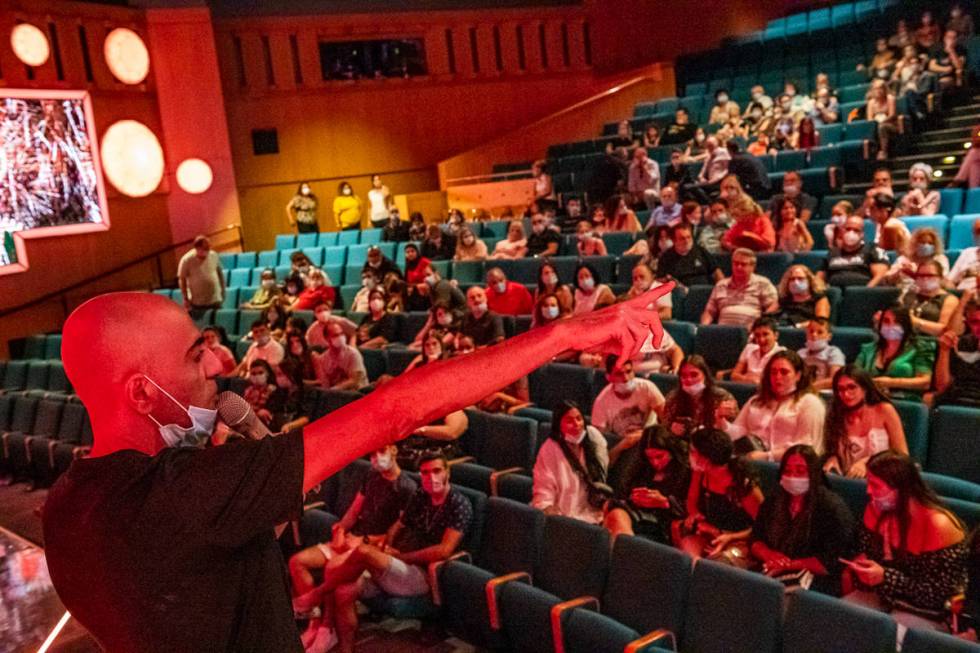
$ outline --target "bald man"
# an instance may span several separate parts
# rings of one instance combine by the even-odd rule
[[[666,284],[633,300],[534,330],[507,341],[506,348],[490,347],[465,356],[420,367],[300,430],[259,440],[234,440],[222,446],[205,446],[215,425],[216,377],[222,368],[187,314],[171,301],[148,293],[119,293],[100,296],[77,308],[64,324],[63,357],[66,372],[90,416],[95,440],[91,456],[74,462],[51,490],[43,512],[44,537],[50,575],[65,606],[108,652],[239,651],[303,651],[292,615],[283,562],[273,534],[275,525],[301,517],[304,493],[354,460],[465,406],[471,405],[569,349],[586,349],[618,354],[622,363],[634,357],[651,332],[658,344],[663,330],[656,313],[644,309],[674,285]]]

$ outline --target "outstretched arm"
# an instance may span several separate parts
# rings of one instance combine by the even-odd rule
[[[589,349],[619,355],[619,366],[634,357],[649,334],[654,333],[654,344],[659,347],[663,331],[657,312],[646,308],[671,291],[674,283],[667,283],[631,300],[531,331],[465,356],[428,364],[383,385],[366,397],[337,410],[304,428],[304,491],[308,490],[355,459],[386,444],[400,439],[438,418],[476,403],[484,397],[526,375],[564,351]]]

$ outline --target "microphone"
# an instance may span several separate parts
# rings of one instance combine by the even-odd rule
[[[218,415],[224,423],[241,434],[253,440],[259,440],[272,434],[267,426],[260,420],[246,400],[235,392],[225,391],[218,396],[217,407]]]

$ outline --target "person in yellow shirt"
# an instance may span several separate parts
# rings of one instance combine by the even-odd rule
[[[342,181],[338,188],[338,196],[334,199],[333,206],[333,211],[336,222],[338,226],[341,230],[352,230],[361,228],[361,223],[363,204],[361,199],[354,194],[351,185],[346,181]]]

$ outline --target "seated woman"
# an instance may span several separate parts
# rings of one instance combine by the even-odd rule
[[[703,557],[746,569],[750,564],[749,537],[763,499],[763,494],[744,459],[735,456],[733,443],[724,431],[709,428],[696,431],[691,435],[690,462],[692,474],[687,496],[687,517],[682,521],[674,522],[672,533],[675,545],[695,559]]]
[[[809,373],[798,354],[789,350],[784,350],[773,355],[766,366],[760,384],[759,392],[744,405],[735,421],[726,429],[733,440],[752,435],[759,439],[764,447],[764,451],[752,451],[746,455],[751,459],[779,461],[790,446],[797,444],[808,444],[818,451],[822,451],[825,410],[824,404],[812,390]]]
[[[742,194],[734,199],[728,200],[729,211],[735,222],[722,238],[722,246],[729,251],[744,247],[757,252],[770,252],[774,250],[776,243],[776,235],[770,220],[756,203],[747,195]]]
[[[792,586],[798,586],[836,596],[840,594],[840,575],[842,568],[839,558],[850,555],[853,550],[856,523],[853,516],[840,497],[830,490],[820,466],[820,457],[814,449],[806,445],[795,445],[787,450],[779,467],[779,486],[762,504],[752,530],[751,554],[762,564],[762,572]]]
[[[771,357],[786,348],[777,343],[777,324],[771,317],[762,316],[753,323],[750,335],[750,340],[743,349],[734,368],[731,373],[731,380],[743,383],[759,384],[766,366]]]
[[[286,326],[287,316],[281,304],[277,303],[273,303],[261,312],[259,319],[265,322],[273,339],[278,340],[282,339]],[[250,333],[242,337],[248,339],[252,338]]]
[[[608,285],[599,283],[598,272],[588,263],[580,262],[576,268],[575,279],[574,305],[573,314],[577,315],[615,304],[615,297]]]
[[[942,277],[942,269],[938,261],[934,260],[919,265],[915,270],[914,283],[914,290],[905,294],[902,303],[910,312],[912,325],[916,332],[930,336],[939,336],[946,330],[959,304],[958,298],[941,287]]]
[[[369,296],[372,291],[379,286],[379,279],[373,270],[367,268],[361,271],[361,287],[356,293],[351,301],[347,310],[353,313],[364,313],[368,312]]]
[[[443,340],[434,333],[432,333],[423,340],[420,354],[415,357],[404,370],[403,374],[411,371],[416,368],[431,362],[442,360],[448,357],[448,352],[444,345]]]
[[[248,378],[249,384],[243,392],[243,396],[259,419],[267,426],[271,423],[273,415],[272,410],[276,401],[274,397],[279,391],[276,381],[275,373],[271,365],[265,360],[257,359],[250,365]]]
[[[611,490],[605,485],[609,462],[606,440],[596,428],[587,426],[582,412],[574,403],[566,402],[562,407],[555,411],[550,434],[539,449],[533,470],[533,496],[531,505],[549,515],[560,515],[595,524],[604,523],[603,509],[607,501],[612,498]]]
[[[622,195],[614,195],[605,202],[606,229],[602,232],[596,230],[599,235],[610,232],[626,232],[635,233],[641,231],[642,227],[633,210],[629,208],[626,197]]]
[[[608,255],[607,249],[605,243],[601,237],[596,236],[591,222],[584,220],[578,222],[576,229],[577,251],[579,256],[604,256]]]
[[[686,357],[681,363],[678,370],[680,385],[667,394],[663,408],[662,423],[676,436],[687,438],[695,431],[707,428],[724,428],[728,421],[735,418],[738,412],[738,405],[732,394],[715,382],[714,375],[701,355],[694,354]]]
[[[935,368],[935,383],[936,394],[933,398],[933,405],[956,405],[980,408],[980,326],[980,305],[974,297],[972,290],[963,295],[962,306],[962,320],[965,324],[965,332],[961,335],[957,335],[960,319],[958,315],[954,317],[952,329],[944,333],[939,340],[939,351]]]
[[[873,455],[889,449],[907,455],[908,449],[901,419],[895,407],[866,371],[851,364],[841,369],[833,378],[833,397],[826,422],[825,443],[827,455],[823,470],[853,478],[865,478],[867,473],[867,463]]]
[[[287,388],[302,386],[316,383],[317,379],[314,353],[310,348],[303,334],[289,334],[284,345],[284,357],[277,370],[276,381],[280,387]]]
[[[930,339],[917,337],[913,329],[911,315],[906,307],[894,306],[883,311],[877,319],[877,340],[863,344],[855,361],[856,366],[870,373],[878,386],[887,389],[896,398],[920,399],[923,392],[930,388],[936,353],[936,343]]]
[[[287,310],[291,312],[299,310],[312,310],[319,304],[323,302],[329,303],[332,307],[336,299],[336,293],[334,288],[327,285],[326,278],[323,272],[318,269],[314,269],[309,275],[309,282],[294,302],[288,305]]]
[[[932,167],[925,163],[919,162],[912,165],[909,171],[909,191],[901,198],[900,205],[901,212],[908,216],[930,216],[938,213],[940,204],[940,192],[928,189],[933,172]]]
[[[900,626],[943,630],[944,603],[967,587],[969,546],[964,526],[924,482],[915,461],[906,455],[887,450],[873,456],[867,466],[867,491],[869,499],[858,533],[858,555],[848,563],[844,578],[845,600],[888,612]]]
[[[383,286],[387,295],[387,301],[386,310],[391,313],[399,313],[404,312],[408,288],[406,282],[399,277],[397,273],[390,272],[385,275]]]
[[[793,202],[782,202],[780,212],[780,229],[777,235],[777,244],[776,249],[783,252],[794,253],[807,252],[813,249],[814,240],[805,223],[799,219],[797,207]]]
[[[548,325],[558,320],[570,315],[570,313],[563,313],[561,305],[557,295],[549,293],[541,295],[537,300],[532,315],[532,322],[531,327],[535,328]]]
[[[512,220],[509,225],[506,239],[502,240],[497,243],[493,252],[489,257],[491,259],[515,259],[524,258],[527,253],[527,241],[522,220]]]
[[[846,200],[842,200],[835,203],[831,210],[830,222],[824,228],[824,235],[829,248],[839,248],[841,236],[843,235],[843,226],[849,216],[854,214],[855,209],[852,203]]]
[[[296,301],[303,290],[305,286],[303,279],[298,273],[287,277],[283,285],[281,300],[281,305],[288,306]]]
[[[462,314],[453,310],[445,303],[437,302],[431,309],[426,323],[413,342],[409,345],[409,349],[421,349],[426,338],[433,335],[438,338],[447,352],[453,347],[462,325]]]
[[[920,264],[935,261],[940,265],[944,276],[949,273],[950,268],[948,258],[944,253],[942,241],[937,232],[931,228],[921,228],[915,230],[895,261],[890,267],[882,283],[898,287],[907,292],[913,288],[915,284],[914,278],[916,270]]]
[[[540,266],[538,272],[538,281],[535,292],[534,299],[536,305],[540,300],[544,294],[553,294],[557,297],[562,315],[571,314],[574,302],[572,289],[561,281],[556,266],[546,259]]]
[[[488,252],[487,247],[484,241],[476,237],[471,227],[465,226],[460,228],[453,261],[459,262],[470,261],[478,261],[485,260],[488,256]]]
[[[416,286],[420,284],[425,283],[425,279],[431,266],[431,262],[428,258],[422,257],[418,248],[414,243],[409,243],[404,247],[405,263],[405,282],[410,286]]]
[[[218,360],[222,366],[222,375],[231,375],[237,366],[234,356],[229,347],[224,344],[221,331],[219,331],[220,327],[209,326],[203,329],[202,334],[205,345]]]
[[[638,535],[667,544],[670,540],[671,523],[686,518],[685,504],[691,476],[688,447],[685,440],[673,436],[665,427],[657,425],[645,428],[637,449],[638,455],[616,490],[616,500],[610,502],[606,520],[611,532],[618,534]]]
[[[386,310],[387,297],[383,288],[378,287],[371,290],[368,299],[368,312],[362,319],[356,332],[357,346],[364,349],[380,349],[397,339],[397,323],[394,316]]]
[[[275,271],[271,268],[266,268],[261,272],[260,285],[256,290],[251,299],[241,305],[241,309],[251,309],[262,310],[274,303],[279,303],[283,294],[281,289],[276,284],[276,280]]]
[[[781,325],[803,328],[813,318],[822,318],[829,319],[831,310],[830,303],[825,291],[825,284],[806,265],[794,264],[787,269],[778,285],[779,305],[778,320]]]

